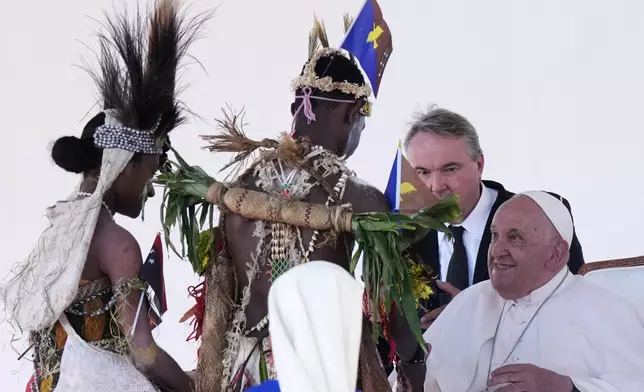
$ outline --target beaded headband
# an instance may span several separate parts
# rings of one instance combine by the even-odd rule
[[[110,111],[106,109],[106,123],[97,127],[93,136],[94,144],[100,148],[117,148],[137,153],[155,155],[161,155],[164,153],[163,146],[163,139],[157,138],[156,132],[159,122],[157,122],[154,128],[150,130],[139,130],[121,125],[112,117],[112,121],[107,120],[111,117]]]

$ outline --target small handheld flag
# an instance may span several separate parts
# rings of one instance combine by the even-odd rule
[[[388,202],[389,202],[390,210],[395,213],[399,213],[400,211],[401,178],[402,160],[403,159],[401,142],[399,142],[398,146],[386,188],[384,194]]]
[[[388,26],[384,19],[379,5],[376,0],[367,0],[365,4],[348,32],[341,47],[353,55],[357,59],[370,81],[375,97],[377,97],[381,79],[390,56],[393,50],[392,36]]]
[[[406,159],[402,153],[402,144],[399,142],[387,185],[384,193],[389,203],[392,212],[410,215],[416,212],[422,208],[433,206],[438,200],[425,185],[419,177],[411,165]]]
[[[147,292],[147,296],[149,307],[150,324],[152,328],[158,326],[162,320],[162,316],[167,310],[164,275],[163,272],[163,249],[160,234],[157,234],[152,247],[147,257],[140,270],[140,276],[148,285]]]

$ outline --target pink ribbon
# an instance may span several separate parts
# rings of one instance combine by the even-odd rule
[[[312,108],[311,99],[315,99],[320,100],[333,102],[350,103],[357,102],[353,100],[349,100],[335,99],[323,97],[312,96],[312,87],[306,86],[302,89],[303,95],[294,96],[297,98],[301,98],[302,102],[294,114],[292,123],[290,136],[292,137],[295,132],[295,123],[298,115],[302,109],[307,120],[308,125],[313,121],[316,121],[316,117],[314,112]]]

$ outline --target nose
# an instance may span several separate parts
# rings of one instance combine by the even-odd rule
[[[432,192],[437,196],[442,196],[447,187],[444,177],[441,172],[435,171],[431,173],[427,182],[427,185]]]
[[[154,186],[150,183],[149,182],[146,186],[147,190],[147,197],[150,198],[154,197],[155,195],[155,191]]]
[[[498,258],[504,256],[508,254],[507,249],[505,245],[505,241],[499,238],[491,242],[489,246],[488,253],[490,258]]]

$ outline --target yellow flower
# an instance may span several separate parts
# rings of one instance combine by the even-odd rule
[[[410,260],[409,263],[409,270],[412,286],[412,290],[415,300],[417,309],[419,306],[419,298],[428,299],[433,293],[428,279],[425,278],[424,273],[424,267],[415,263]]]
[[[198,255],[199,259],[201,262],[201,268],[203,272],[207,265],[210,260],[212,247],[213,246],[214,238],[213,232],[210,230],[205,230],[200,233],[199,240],[197,247]]]

